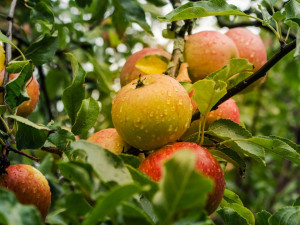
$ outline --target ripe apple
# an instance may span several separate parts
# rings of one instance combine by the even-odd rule
[[[216,31],[203,31],[190,35],[186,36],[186,39],[184,55],[186,61],[189,65],[189,74],[192,81],[195,82],[204,78],[208,75],[215,71],[221,69],[225,65],[226,65],[231,58],[239,58],[238,50],[233,41],[225,35]]]
[[[141,163],[139,169],[150,177],[153,181],[159,181],[163,175],[162,173],[163,163],[171,157],[174,153],[183,149],[188,149],[196,153],[197,158],[195,166],[196,170],[206,176],[210,178],[214,181],[214,188],[213,192],[208,195],[208,197],[205,208],[208,213],[209,214],[213,213],[219,205],[223,197],[224,193],[225,185],[224,174],[217,160],[210,154],[206,148],[200,146],[195,143],[185,142],[178,142],[166,146],[151,154]]]
[[[248,61],[254,65],[253,73],[254,72],[261,68],[261,66],[265,64],[267,60],[267,55],[265,47],[263,42],[259,35],[257,35],[253,33],[249,30],[245,28],[231,28],[226,34],[227,36],[233,40],[236,45],[239,52],[239,57],[247,59]],[[265,81],[265,77],[262,77],[257,81],[252,84],[243,91],[243,92],[247,92],[252,90],[255,87],[260,85]]]
[[[24,102],[19,106],[17,111],[17,115],[24,117],[28,117],[33,111],[38,103],[40,91],[39,90],[39,84],[34,76],[32,76],[32,78],[27,82],[26,86],[26,90],[28,95],[30,99],[29,100]],[[0,73],[0,85],[2,85],[4,76],[4,71],[3,69]],[[10,74],[9,77],[9,81],[10,81],[17,77],[20,74]],[[0,93],[0,104],[4,104],[2,102],[2,93]]]
[[[48,182],[43,174],[32,166],[23,164],[15,165],[10,166],[6,169],[7,173],[0,176],[0,186],[1,186],[13,192],[20,203],[27,205],[34,205],[40,212],[44,220],[45,219],[50,207],[51,199],[51,195],[50,188]]]
[[[133,80],[138,78],[140,74],[141,75],[146,75],[145,73],[140,70],[135,66],[138,60],[143,57],[145,56],[152,55],[160,55],[165,57],[169,59],[171,59],[171,55],[161,49],[149,48],[144,48],[142,50],[131,55],[127,60],[121,71],[120,77],[121,85],[122,86],[124,86],[129,83]]]
[[[190,125],[192,113],[192,104],[187,92],[179,82],[168,76],[161,74],[154,74],[144,76],[139,79],[133,81],[122,88],[112,102],[112,119],[114,126],[119,134],[125,142],[134,147],[143,150],[150,150],[158,148],[168,143],[177,140],[186,130]]]
[[[123,149],[125,151],[129,149],[130,147],[127,143],[126,144],[117,132],[115,128],[107,128],[109,129],[104,129],[99,131],[95,133],[87,139],[89,141],[97,144],[104,148],[105,148],[116,154],[118,154],[122,153]]]
[[[229,119],[239,124],[240,122],[240,118],[239,109],[234,99],[230,98],[221,104],[219,106],[217,109],[210,112],[209,113],[206,119],[206,124],[207,126],[213,122],[220,119]]]

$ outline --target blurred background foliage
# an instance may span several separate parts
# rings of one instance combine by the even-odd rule
[[[18,2],[14,19],[13,36],[13,41],[24,53],[32,43],[44,40],[41,48],[47,48],[54,53],[54,57],[46,63],[35,68],[34,74],[37,78],[41,87],[41,95],[39,103],[35,111],[30,115],[29,120],[39,123],[46,124],[53,120],[55,124],[65,127],[70,127],[70,123],[64,110],[61,99],[64,88],[70,85],[72,78],[71,64],[64,53],[69,52],[74,54],[87,72],[86,81],[87,97],[91,96],[99,102],[101,109],[97,124],[88,132],[81,135],[79,139],[85,139],[96,131],[113,126],[111,119],[111,102],[120,87],[119,73],[122,67],[129,56],[147,46],[163,48],[172,53],[172,40],[162,38],[162,31],[167,28],[168,24],[159,22],[155,17],[164,15],[173,9],[171,4],[165,0],[44,0],[26,0]],[[300,143],[300,61],[293,58],[293,51],[272,68],[267,74],[266,82],[259,88],[249,93],[235,96],[241,115],[241,120],[250,131],[257,135],[272,135],[284,137]],[[263,168],[252,161],[247,161],[246,177],[242,179],[234,168],[226,173],[227,188],[234,191],[240,196],[246,207],[255,212],[265,209],[271,212],[285,205],[291,205],[300,193],[300,188],[299,184],[300,172],[296,165],[273,155],[266,155],[267,168]],[[80,201],[85,201],[82,194],[74,192],[65,194],[65,190],[72,189],[72,184],[66,183],[62,186],[58,185],[65,179],[56,176],[55,156],[36,151],[36,155],[44,158],[39,167],[49,180],[54,191],[52,197],[53,201],[52,208],[58,209],[60,205],[66,204],[74,198]],[[269,58],[280,49],[280,45],[272,33],[263,28],[256,26],[252,26],[248,28],[260,34],[265,44]],[[196,20],[193,33],[200,30],[219,30],[224,33],[229,29],[219,23],[215,16]],[[7,27],[6,17],[8,13],[10,0],[1,0],[0,7],[0,26],[2,33],[6,33]],[[227,1],[239,6],[248,12],[257,13],[255,9],[260,1]],[[245,18],[229,18],[221,18],[231,24],[239,22],[245,22]],[[16,162],[22,162],[33,163],[25,158],[12,154]],[[84,214],[85,209],[79,211],[74,208],[68,208],[76,215]],[[17,51],[13,49],[13,58],[20,56]],[[58,217],[52,217],[54,221],[60,222]],[[278,5],[283,4],[282,0],[278,1]],[[66,194],[66,198],[58,198]]]

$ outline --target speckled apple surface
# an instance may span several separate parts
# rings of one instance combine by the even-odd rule
[[[222,119],[229,119],[237,123],[240,123],[240,118],[239,109],[234,99],[230,98],[221,104],[219,106],[217,109],[210,112],[207,117],[206,124],[208,125],[217,120]]]
[[[145,48],[133,54],[128,58],[126,62],[121,71],[120,78],[121,86],[123,86],[129,83],[133,80],[138,78],[140,74],[141,75],[145,75],[145,73],[138,69],[135,65],[139,59],[145,56],[152,55],[160,55],[165,57],[169,59],[170,60],[171,59],[171,55],[161,49],[149,48]]]
[[[239,58],[238,50],[234,42],[230,38],[223,34],[216,31],[203,31],[190,35],[186,36],[186,39],[184,55],[186,61],[189,65],[189,74],[192,81],[195,82],[206,77],[206,76],[219,69],[226,65],[231,58]]]
[[[40,93],[39,88],[40,88],[39,84],[34,76],[32,76],[32,78],[27,82],[26,86],[26,90],[28,95],[30,99],[29,100],[24,102],[19,106],[17,111],[17,115],[24,117],[27,117],[32,113],[36,106],[38,102]],[[4,76],[4,71],[3,69],[0,73],[0,85],[2,85]],[[9,77],[9,81],[10,81],[18,76],[20,74],[10,74]],[[0,95],[0,102],[2,105],[2,92]]]
[[[51,202],[51,195],[50,188],[48,182],[42,173],[30,165],[20,164],[18,165],[14,165],[10,166],[6,169],[7,173],[0,176],[0,186],[8,189],[15,193],[18,200],[23,204],[30,205],[30,204],[35,205],[38,210],[39,210],[44,220],[48,212]]]
[[[171,157],[174,153],[183,149],[188,149],[195,152],[197,158],[195,166],[196,170],[210,178],[214,181],[214,187],[213,192],[209,194],[206,205],[206,209],[209,215],[216,210],[220,203],[222,199],[224,194],[225,186],[224,174],[219,164],[215,158],[208,152],[206,148],[200,146],[195,143],[183,142],[176,142],[178,143],[169,144],[148,156],[141,164],[139,168],[140,170],[149,176],[152,180],[157,181],[161,180],[163,169],[163,163]]]
[[[109,129],[104,129],[99,131],[95,133],[87,139],[89,141],[97,144],[104,148],[105,148],[117,154],[123,153],[122,152],[124,148],[124,152],[125,151],[131,147],[125,142],[123,140],[114,128],[107,128]]]
[[[119,134],[125,142],[134,147],[143,150],[150,150],[158,148],[168,143],[177,140],[186,130],[190,125],[192,113],[192,104],[187,92],[179,82],[168,76],[160,74],[153,75],[148,75],[141,77],[144,86],[137,88],[137,80],[135,80],[123,87],[117,94],[112,103],[112,119],[114,126]]]

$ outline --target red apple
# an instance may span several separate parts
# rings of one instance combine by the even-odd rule
[[[190,124],[192,113],[192,106],[191,101],[186,91],[180,83],[171,77],[161,74],[155,74],[153,75],[147,75],[133,81],[122,88],[112,102],[112,120],[115,128],[124,141],[133,147],[144,150],[150,150],[158,148],[170,142],[177,140],[186,130]]]
[[[204,31],[186,36],[185,50],[184,54],[186,62],[188,62],[189,66],[189,74],[192,81],[195,82],[204,78],[208,75],[220,69],[225,65],[226,65],[231,58],[239,58],[238,50],[234,42],[229,38],[225,35],[216,31]]]
[[[195,167],[197,171],[210,178],[214,181],[214,187],[213,192],[209,194],[206,205],[206,211],[210,214],[216,210],[220,203],[223,197],[224,193],[225,185],[224,174],[217,160],[210,154],[206,148],[200,146],[195,143],[183,142],[179,142],[167,145],[155,152],[148,156],[145,161],[141,163],[139,169],[150,177],[153,181],[159,181],[162,177],[162,173],[163,163],[171,157],[174,153],[183,149],[188,149],[196,153],[197,160],[196,161]]]
[[[123,149],[125,151],[131,147],[126,143],[123,140],[114,128],[107,128],[109,129],[104,129],[97,132],[91,136],[87,139],[89,141],[97,144],[104,148],[105,148],[116,154],[118,154],[122,153]]]
[[[24,117],[28,117],[33,111],[38,103],[40,91],[39,90],[40,87],[39,84],[34,76],[32,76],[32,78],[27,82],[26,86],[26,90],[28,95],[30,99],[29,100],[24,102],[19,106],[17,111],[17,115]],[[4,71],[3,69],[0,73],[0,85],[2,85],[4,76]],[[10,74],[9,77],[9,81],[10,81],[17,77],[20,74]],[[0,102],[2,105],[2,93],[0,93]]]
[[[145,73],[140,70],[135,66],[138,60],[143,57],[145,56],[152,55],[160,55],[165,57],[169,59],[171,59],[171,55],[161,49],[149,48],[144,48],[142,50],[131,55],[127,60],[121,71],[120,77],[121,85],[122,86],[123,86],[129,83],[133,80],[137,79],[139,76],[140,75],[146,75]]]
[[[50,188],[48,182],[43,174],[32,166],[23,164],[15,165],[10,166],[6,169],[7,173],[0,176],[0,186],[12,191],[16,196],[19,202],[26,205],[34,205],[40,212],[43,218],[45,219],[50,207],[51,199],[51,195]]]

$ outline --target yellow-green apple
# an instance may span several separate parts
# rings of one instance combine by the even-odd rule
[[[215,31],[203,31],[190,35],[186,36],[186,40],[184,54],[185,60],[189,65],[189,74],[192,81],[195,82],[204,78],[208,75],[220,69],[225,65],[226,65],[231,58],[239,58],[238,50],[234,42],[230,38],[223,34],[219,32]]]
[[[239,57],[247,59],[250,63],[252,63],[254,67],[253,72],[256,72],[259,68],[260,70],[261,66],[265,64],[267,60],[267,55],[265,47],[263,42],[259,35],[257,35],[253,33],[249,30],[245,28],[237,27],[239,28],[235,28],[229,29],[229,30],[226,34],[229,38],[233,40],[239,52]],[[261,84],[265,81],[265,77],[262,77],[252,85],[246,89],[246,91],[250,91],[251,90],[256,86],[260,85]]]
[[[139,59],[145,56],[154,55],[160,55],[165,57],[169,59],[170,60],[171,59],[171,55],[163,50],[162,49],[150,48],[145,48],[133,54],[128,58],[126,62],[121,71],[120,78],[121,86],[123,86],[129,83],[133,80],[137,79],[140,75],[146,75],[146,74],[136,67],[136,64]]]
[[[117,132],[115,128],[107,128],[109,129],[104,129],[99,131],[95,133],[87,139],[89,141],[97,144],[104,148],[105,148],[116,154],[119,154],[123,152],[121,151],[125,151],[129,149],[130,147],[127,143],[123,141],[123,140]]]
[[[225,185],[224,174],[218,162],[209,151],[205,148],[200,146],[195,143],[185,142],[178,142],[166,146],[151,154],[140,164],[139,169],[150,177],[153,181],[158,181],[162,178],[163,174],[162,173],[163,163],[167,160],[176,152],[185,149],[190,150],[196,153],[197,161],[196,159],[195,169],[204,175],[212,179],[214,183],[214,188],[212,192],[208,196],[205,208],[209,215],[216,210],[220,203],[223,197],[224,193]]]
[[[13,192],[20,203],[27,205],[34,205],[40,212],[44,220],[45,219],[50,207],[51,201],[51,195],[50,188],[48,182],[45,177],[42,173],[32,166],[23,164],[14,165],[10,166],[6,169],[7,174],[2,174],[0,177],[0,186],[1,186]]]
[[[5,51],[3,47],[1,41],[0,43],[0,71],[2,71],[4,67],[5,63]]]
[[[19,106],[17,111],[17,115],[24,117],[26,117],[30,115],[33,111],[38,103],[40,91],[39,90],[40,87],[39,84],[34,76],[32,76],[32,78],[27,82],[26,86],[26,90],[28,95],[30,99],[24,102]],[[3,69],[0,73],[0,85],[2,85],[4,76],[4,71]],[[20,74],[10,74],[9,77],[9,81],[10,81],[17,77]],[[0,104],[2,104],[2,93],[0,93]]]
[[[158,148],[168,143],[177,140],[186,130],[190,125],[192,113],[192,104],[187,92],[179,82],[168,76],[161,74],[147,75],[133,81],[122,88],[115,97],[112,103],[112,119],[114,126],[119,134],[125,142],[134,147],[143,150],[150,150]]]

